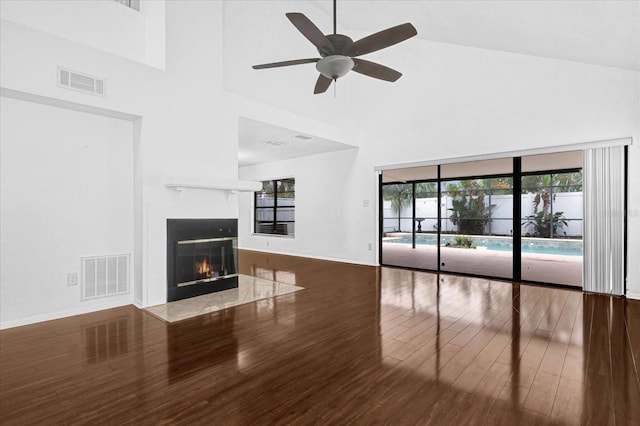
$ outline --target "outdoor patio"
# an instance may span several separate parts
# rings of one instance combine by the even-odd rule
[[[442,247],[441,252],[442,272],[454,272],[505,278],[509,280],[512,276],[512,253],[482,249],[471,249],[447,247]],[[522,253],[522,280],[582,287],[582,256],[528,253]],[[437,246],[418,245],[414,250],[409,244],[387,243],[382,243],[382,264],[421,269],[433,270],[437,268]]]

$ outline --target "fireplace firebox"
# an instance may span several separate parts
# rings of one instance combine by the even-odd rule
[[[167,302],[173,301],[238,287],[237,250],[237,219],[167,219]]]

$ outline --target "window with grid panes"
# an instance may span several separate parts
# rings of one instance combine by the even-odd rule
[[[262,234],[295,235],[295,178],[285,178],[281,179],[262,181],[262,190],[254,193],[254,232],[258,234]]]

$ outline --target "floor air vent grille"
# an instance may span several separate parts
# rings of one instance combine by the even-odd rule
[[[123,254],[117,255],[86,257],[82,257],[82,298],[85,300],[127,293],[129,292],[129,272],[130,254]]]

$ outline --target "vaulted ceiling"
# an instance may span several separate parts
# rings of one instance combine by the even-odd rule
[[[429,41],[557,59],[640,72],[640,1],[590,0],[477,1],[367,0],[337,0],[338,32],[367,35],[404,22],[411,22],[418,30],[417,38]],[[251,2],[250,8],[243,2],[234,5],[239,14],[254,13],[255,24],[262,28],[252,28],[248,33],[253,39],[246,46],[254,46],[253,63],[267,62],[313,56],[314,49],[281,14],[282,10],[304,12],[325,34],[332,31],[333,0],[313,0],[301,2],[263,0]],[[240,166],[345,148],[336,142],[316,137],[311,143],[296,137],[301,131],[294,129],[275,128],[269,131],[267,122],[257,126],[249,120],[241,121]],[[270,52],[261,58],[260,42],[277,43],[281,56]],[[300,102],[307,103],[312,99],[310,80],[309,93],[300,93]],[[285,74],[292,71],[279,68],[285,82],[289,78],[297,78],[298,74]],[[322,100],[314,99],[315,107],[329,109]],[[283,144],[272,144],[274,133]],[[241,41],[233,40],[234,45],[242,46]],[[313,143],[313,150],[308,150]]]
[[[389,1],[337,0],[337,18],[339,25],[346,30],[377,31],[399,23],[411,21],[418,30],[418,38],[433,41],[586,63],[640,71],[640,1],[591,0],[587,1],[570,0],[496,1],[441,1],[399,0]],[[315,0],[311,2],[330,17],[332,13],[333,2],[329,0]],[[332,20],[328,20],[326,31],[330,28]]]

